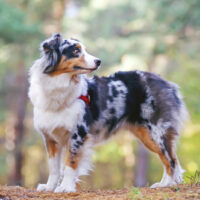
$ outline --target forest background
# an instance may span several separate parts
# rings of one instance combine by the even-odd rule
[[[72,37],[80,40],[85,44],[89,52],[102,59],[102,68],[94,74],[107,75],[120,70],[147,70],[159,74],[169,80],[179,84],[191,117],[182,133],[177,150],[180,161],[186,171],[183,181],[188,182],[188,177],[200,168],[199,144],[200,140],[200,31],[200,0],[162,0],[158,1],[142,0],[138,1],[128,0],[20,0],[0,0],[0,123],[0,184],[15,185],[22,185],[28,187],[35,187],[38,182],[45,182],[48,174],[48,168],[46,154],[41,136],[33,129],[33,121],[32,106],[27,98],[28,78],[28,71],[35,59],[39,57],[39,43],[54,32],[62,32],[66,38]],[[158,157],[148,151],[129,133],[121,131],[117,137],[102,146],[96,148],[93,158],[95,167],[90,177],[85,177],[86,182],[82,182],[82,187],[91,189],[102,188],[121,188],[135,184],[139,186],[149,185],[161,179],[162,167]]]

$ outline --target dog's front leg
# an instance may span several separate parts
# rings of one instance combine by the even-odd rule
[[[48,184],[39,184],[37,188],[37,191],[54,191],[54,190],[56,187],[57,186],[60,175],[60,168],[61,150],[61,146],[59,145],[53,140],[47,137],[45,137],[44,140],[45,140],[46,148],[48,154],[49,172],[49,177],[47,183]]]
[[[67,148],[67,156],[65,161],[64,175],[63,179],[61,183],[55,190],[55,192],[75,192],[76,190],[76,181],[78,173],[78,166],[83,154],[82,152],[84,143],[85,143],[86,137],[86,131],[84,137],[81,132],[80,134],[78,129],[72,136],[69,141],[66,148]]]

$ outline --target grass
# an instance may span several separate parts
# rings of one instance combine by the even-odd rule
[[[192,175],[185,177],[190,181],[188,181],[191,186],[195,185],[196,186],[200,186],[200,171],[197,170],[194,175]]]
[[[177,186],[174,186],[172,187],[176,193],[178,191],[181,189]]]
[[[139,189],[140,188],[134,187],[132,188],[131,188],[128,194],[127,195],[127,196],[129,199],[138,200],[142,198],[142,194]]]

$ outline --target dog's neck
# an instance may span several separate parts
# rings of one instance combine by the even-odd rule
[[[81,95],[86,95],[87,93],[87,85],[86,76],[84,75],[73,76],[73,75],[65,73],[54,77],[52,77],[48,75],[41,72],[41,70],[37,69],[37,66],[33,66],[31,70],[29,95],[34,106],[40,109],[46,110],[54,112],[59,111],[65,108],[66,107],[70,107],[71,104]]]

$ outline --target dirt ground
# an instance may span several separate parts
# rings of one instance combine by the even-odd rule
[[[106,190],[86,191],[81,191],[74,193],[66,194],[68,193],[62,193],[58,194],[50,192],[38,192],[34,189],[29,189],[17,186],[0,186],[0,200],[21,200],[25,199],[38,200],[42,200],[46,199],[51,200],[62,200],[66,199],[75,200],[132,200],[144,200],[142,199],[149,200],[178,200],[191,199],[200,200],[200,186],[182,185],[167,188],[149,189],[151,188],[129,188],[118,190]]]

